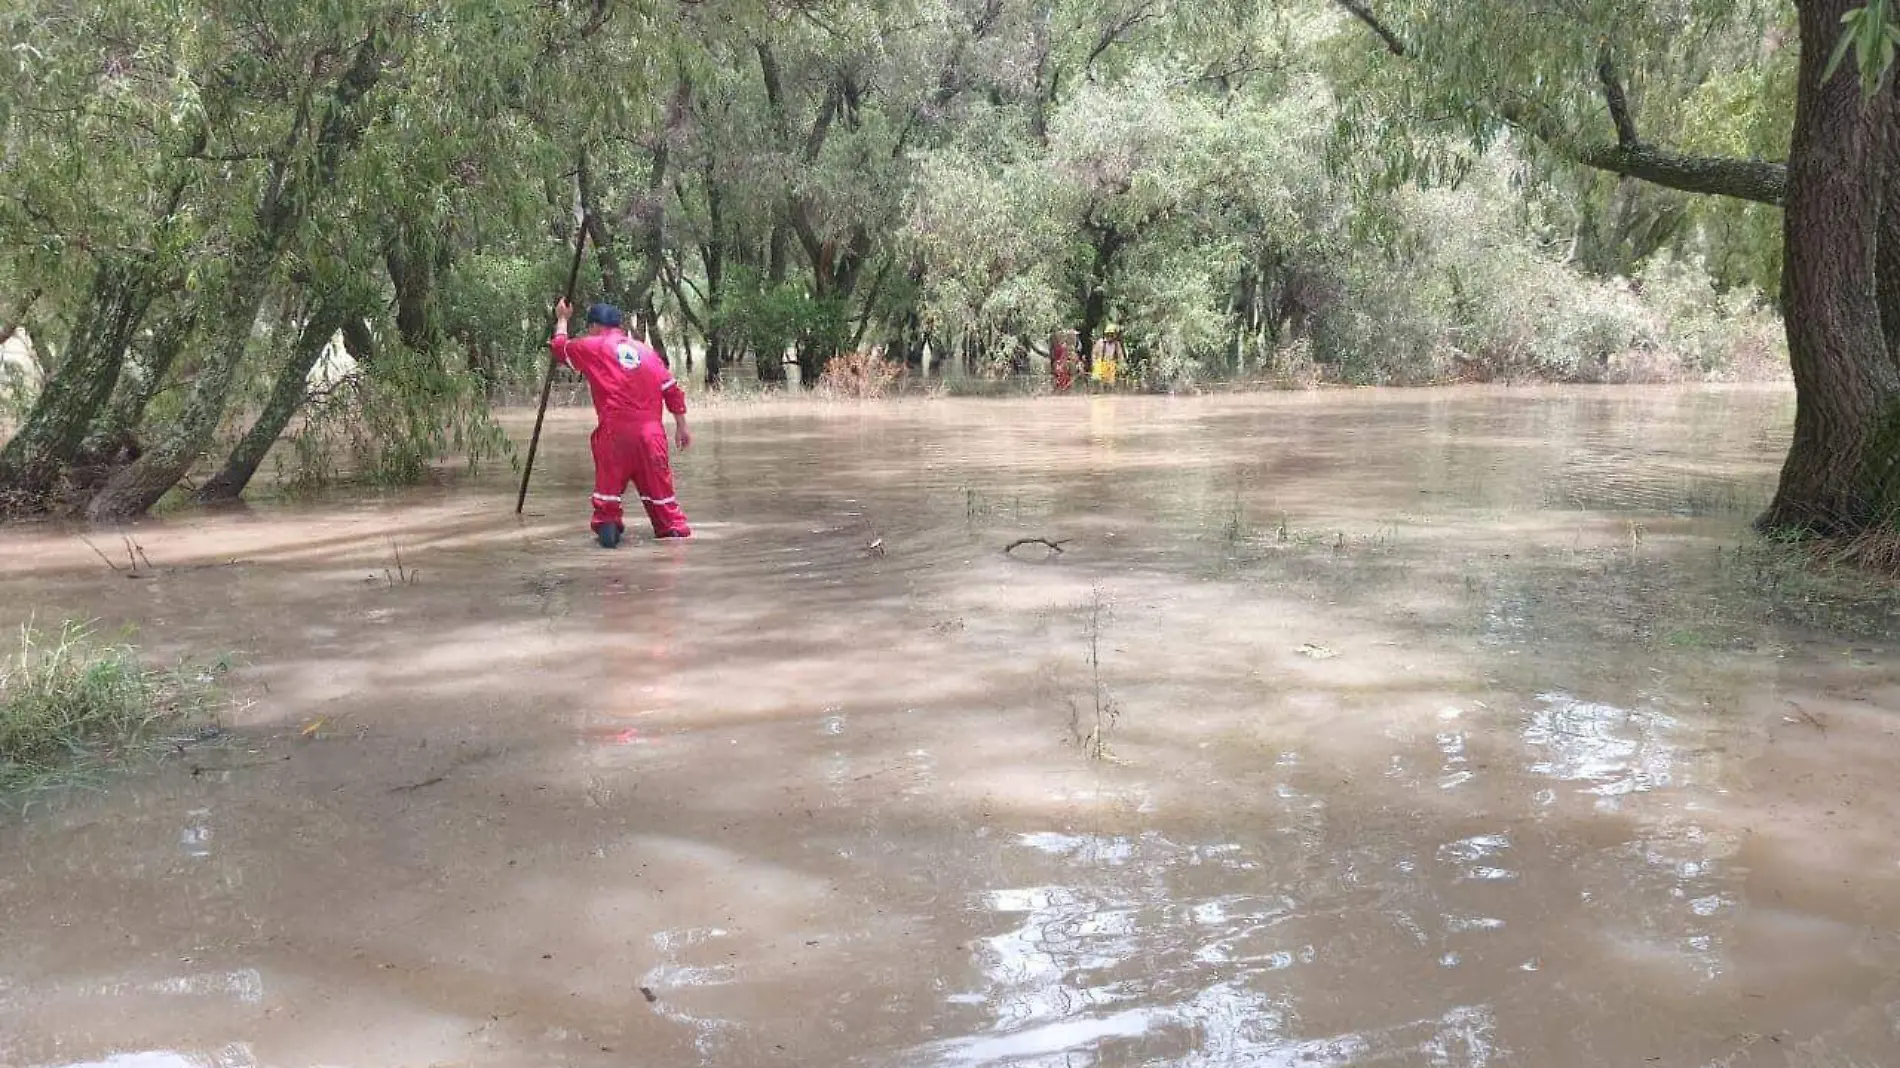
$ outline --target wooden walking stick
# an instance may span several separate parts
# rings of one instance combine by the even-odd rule
[[[531,439],[525,462],[515,511],[518,516],[522,513],[541,434],[557,363],[550,352]],[[571,306],[588,234],[588,216],[583,213],[579,225],[579,233],[564,296],[565,302]],[[555,315],[551,310],[547,329],[544,333],[551,336],[555,323]]]

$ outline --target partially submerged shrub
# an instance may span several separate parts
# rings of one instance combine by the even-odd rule
[[[880,349],[841,352],[829,361],[819,380],[817,388],[826,395],[856,399],[872,399],[884,396],[896,386],[905,371],[902,365],[884,358]]]
[[[21,628],[17,650],[0,667],[0,792],[33,786],[68,773],[80,773],[127,759],[164,742],[166,736],[213,725],[212,686],[216,672],[186,668],[171,671],[150,669],[128,645],[100,642],[89,625],[69,621],[55,633],[46,633],[29,624]]]
[[[314,392],[297,429],[288,437],[289,451],[280,463],[280,479],[291,492],[312,492],[348,477],[375,485],[408,485],[425,481],[434,465],[459,456],[472,473],[489,460],[507,455],[512,446],[490,412],[485,388],[477,375],[442,367],[430,358],[391,347],[372,370],[356,369],[322,385]]]

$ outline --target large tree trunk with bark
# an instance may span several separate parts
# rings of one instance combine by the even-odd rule
[[[308,397],[308,379],[326,347],[338,331],[344,317],[338,305],[321,305],[303,327],[279,371],[271,394],[255,421],[231,452],[221,470],[195,492],[194,499],[203,504],[238,500],[270,451]]]
[[[1849,533],[1876,519],[1884,502],[1875,490],[1893,460],[1871,448],[1900,394],[1900,373],[1887,352],[1876,267],[1887,159],[1895,112],[1891,93],[1865,99],[1851,63],[1826,80],[1822,74],[1843,17],[1859,0],[1805,0],[1797,6],[1802,43],[1784,219],[1783,303],[1797,402],[1793,440],[1773,502],[1760,522],[1766,527],[1825,533]]]
[[[1882,328],[1888,357],[1900,367],[1900,78],[1890,78],[1889,103],[1889,132],[1884,144],[1882,195],[1877,239],[1876,278],[1877,296],[1882,318]]]
[[[46,510],[67,466],[76,459],[95,419],[110,398],[120,376],[127,349],[150,303],[152,286],[144,263],[104,262],[96,270],[86,308],[54,372],[44,382],[36,402],[18,432],[0,450],[0,514],[37,514]]]

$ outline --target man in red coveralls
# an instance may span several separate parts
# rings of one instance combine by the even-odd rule
[[[592,526],[602,548],[616,548],[624,533],[623,496],[629,481],[635,486],[658,539],[685,539],[692,534],[675,496],[662,410],[673,413],[679,449],[689,449],[692,439],[687,425],[685,395],[654,349],[623,332],[620,309],[608,304],[594,304],[587,311],[588,332],[577,340],[567,337],[572,307],[564,298],[556,305],[556,330],[550,345],[555,360],[576,369],[587,380],[599,423],[591,438],[595,469]]]

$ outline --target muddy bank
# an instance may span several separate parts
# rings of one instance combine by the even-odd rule
[[[129,580],[56,528],[0,537],[0,623],[83,615],[134,626],[154,649],[240,657],[235,740],[0,826],[0,1062],[162,1064],[1502,1065],[1884,1063],[1895,1049],[1896,951],[1894,664],[1885,646],[1760,618],[1726,593],[1742,578],[1729,555],[1771,487],[1793,400],[1780,390],[1475,390],[1227,398],[739,405],[707,414],[678,477],[698,541],[601,552],[586,540],[585,416],[560,414],[524,521],[505,472],[473,486],[150,524],[134,532],[155,573]],[[1002,547],[1030,535],[1064,541],[1062,553]]]

